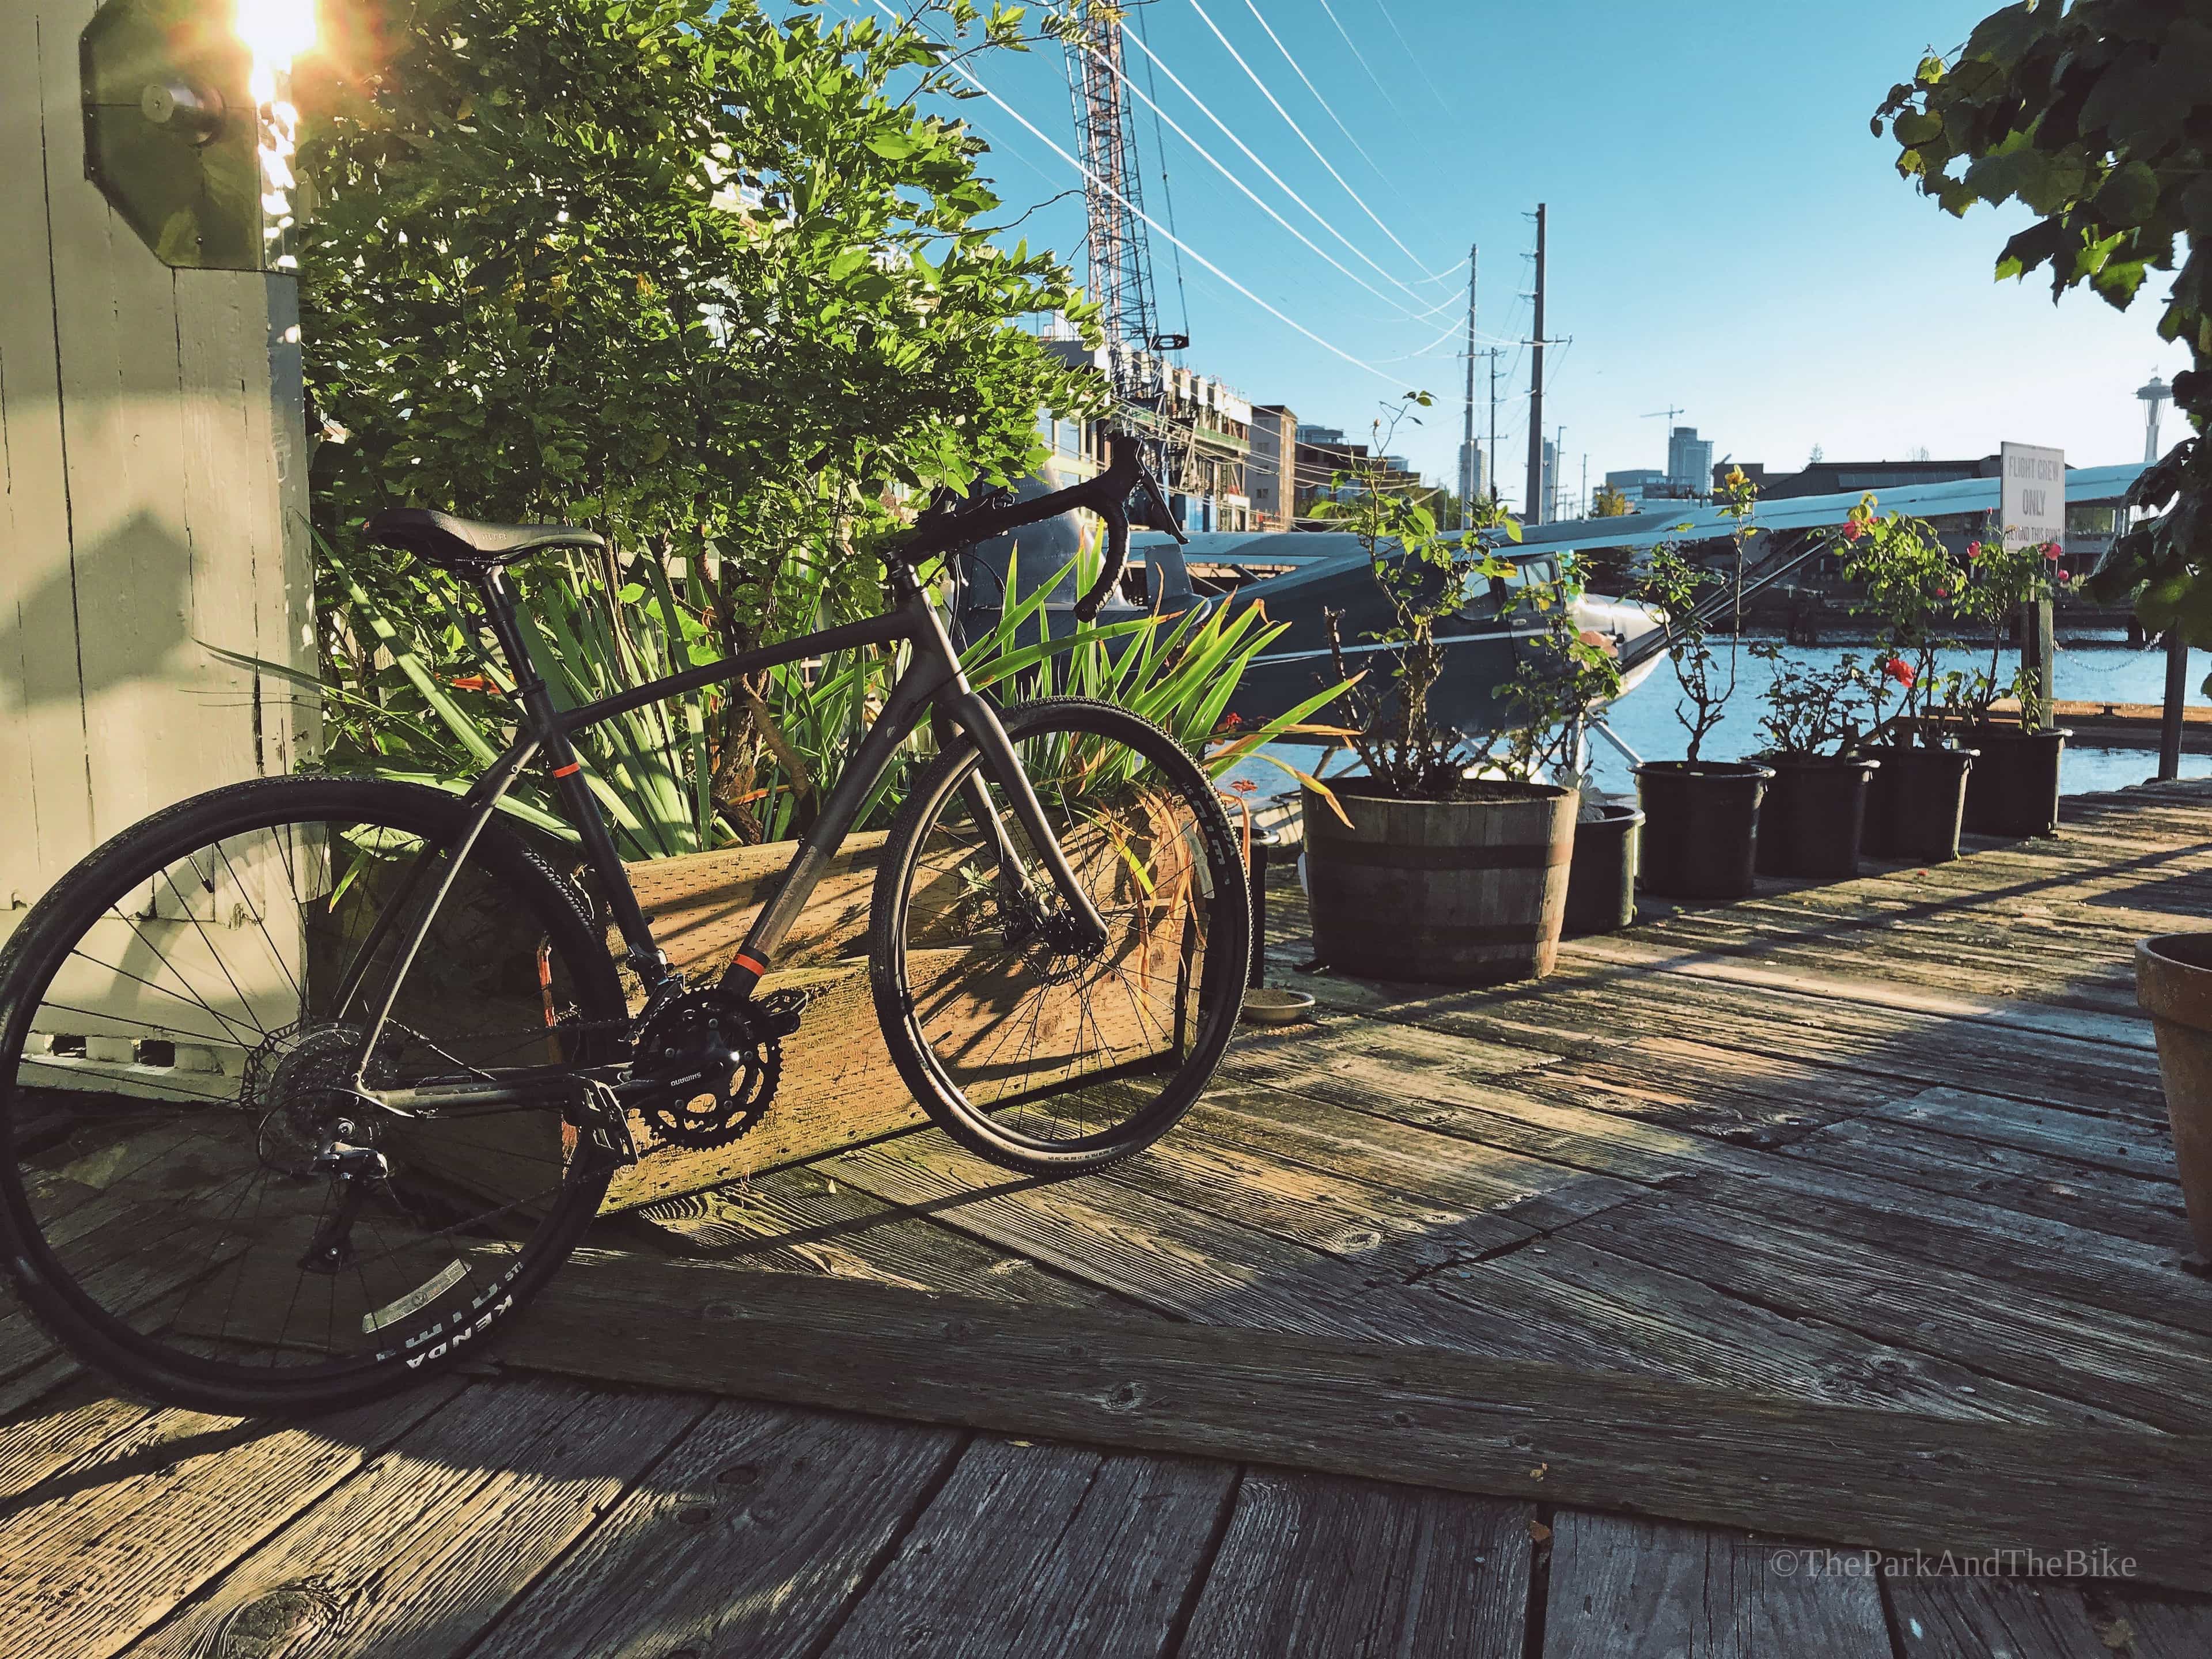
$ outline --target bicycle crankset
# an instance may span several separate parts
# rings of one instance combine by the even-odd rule
[[[779,991],[753,1000],[713,985],[682,993],[652,1016],[638,1039],[632,1075],[662,1085],[638,1108],[647,1126],[664,1142],[693,1149],[710,1149],[730,1143],[757,1126],[773,1101],[781,1068],[781,1039],[797,1029],[806,998],[799,991]]]

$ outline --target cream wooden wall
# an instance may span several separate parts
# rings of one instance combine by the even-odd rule
[[[83,853],[154,809],[222,782],[289,770],[308,756],[315,729],[312,700],[283,680],[227,663],[208,648],[310,666],[313,580],[305,526],[305,450],[295,284],[291,278],[164,268],[84,178],[76,45],[94,0],[0,0],[0,932]]]

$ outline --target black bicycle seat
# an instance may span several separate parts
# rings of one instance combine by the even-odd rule
[[[380,512],[368,521],[364,532],[374,544],[410,552],[430,562],[450,568],[480,571],[503,565],[535,550],[554,547],[602,548],[604,538],[586,529],[559,525],[498,525],[472,521],[430,509],[399,508]]]

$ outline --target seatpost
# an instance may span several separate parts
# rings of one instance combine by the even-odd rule
[[[578,830],[591,867],[602,874],[602,888],[627,947],[626,959],[652,997],[671,976],[673,970],[665,955],[653,945],[647,925],[628,880],[617,878],[623,862],[554,705],[549,687],[537,671],[523,634],[514,594],[499,567],[485,570],[477,582],[493,634],[511,668],[524,723],[540,744],[572,823]]]

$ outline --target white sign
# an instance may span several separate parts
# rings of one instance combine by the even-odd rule
[[[2009,548],[2056,543],[2063,545],[2065,526],[2065,466],[2063,449],[2006,442],[2001,445],[2001,519],[2003,544]]]

